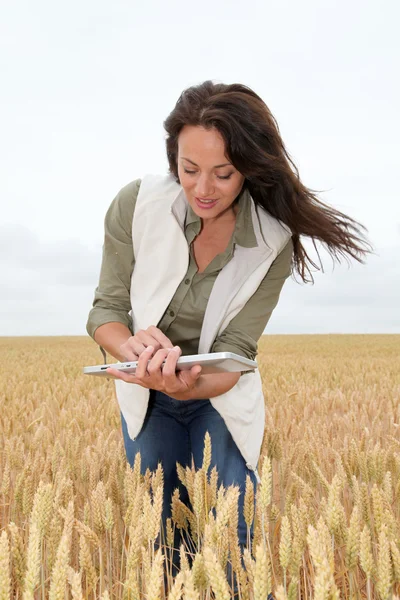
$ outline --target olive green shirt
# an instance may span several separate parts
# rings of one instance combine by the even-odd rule
[[[214,283],[220,271],[232,258],[236,244],[249,248],[258,246],[252,223],[250,194],[244,188],[235,201],[239,207],[236,217],[235,229],[225,251],[217,255],[203,272],[199,274],[191,243],[201,231],[201,220],[188,204],[184,231],[190,254],[188,269],[159,323],[154,323],[174,344],[180,346],[183,355],[198,354],[198,347],[205,310]],[[120,322],[127,326],[133,334],[132,326],[130,294],[131,276],[135,263],[132,239],[132,221],[140,183],[139,179],[124,187],[112,202],[105,216],[105,233],[99,283],[95,291],[93,307],[90,311],[86,327],[88,334],[93,338],[97,327],[109,322]],[[277,303],[283,284],[291,272],[293,243],[291,238],[273,262],[267,274],[257,290],[214,342],[210,352],[230,351],[253,360],[257,354],[257,343],[264,330]]]

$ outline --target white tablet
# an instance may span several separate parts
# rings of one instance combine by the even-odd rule
[[[249,370],[253,370],[258,368],[257,362],[243,357],[235,353],[229,352],[219,352],[215,353],[181,356],[177,362],[177,370],[190,370],[193,366],[198,365],[202,366],[202,370],[201,374],[209,374],[229,372],[240,372]],[[83,367],[83,373],[86,374],[111,378],[116,379],[114,376],[106,372],[107,368],[111,367],[127,373],[134,374],[136,370],[137,361],[110,364]]]

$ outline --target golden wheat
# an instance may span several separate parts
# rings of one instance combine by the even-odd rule
[[[228,600],[230,597],[229,588],[226,580],[224,571],[214,552],[208,547],[204,547],[204,561],[206,573],[215,596],[216,600]]]
[[[381,528],[379,535],[379,543],[377,567],[377,590],[383,600],[389,599],[391,594],[392,580],[392,570],[391,559],[389,549],[389,543],[387,535],[387,528],[384,524]]]
[[[303,597],[352,599],[394,597],[400,594],[400,336],[359,335],[355,336],[265,336],[260,340],[258,361],[266,400],[266,428],[260,462],[261,485],[256,488],[247,479],[243,513],[247,528],[247,546],[243,553],[237,538],[238,489],[221,487],[216,467],[211,468],[213,439],[205,437],[202,469],[177,466],[179,479],[188,491],[190,507],[182,503],[177,489],[172,498],[172,518],[167,522],[165,532],[160,532],[164,475],[161,463],[154,473],[141,474],[141,460],[138,454],[132,469],[126,461],[113,382],[81,375],[81,366],[98,362],[98,350],[91,340],[80,338],[0,338],[0,598],[119,600],[231,597],[234,571],[242,600],[266,599],[267,589],[277,599],[294,600]],[[182,533],[181,570],[174,579],[167,549],[173,546],[174,532]],[[38,362],[47,366],[38,370]]]
[[[0,536],[0,600],[9,600],[10,596],[11,589],[10,568],[10,553],[9,542],[7,534],[4,530]]]

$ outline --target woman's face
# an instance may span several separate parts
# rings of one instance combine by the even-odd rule
[[[215,128],[208,130],[199,126],[186,126],[181,130],[178,140],[178,173],[180,182],[185,192],[187,200],[196,214],[211,224],[221,217],[231,215],[232,211],[230,207],[242,189],[245,177],[230,163],[225,154],[225,146],[222,136]],[[214,200],[212,204],[201,204],[201,200]]]

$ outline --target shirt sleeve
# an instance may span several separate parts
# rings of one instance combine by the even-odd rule
[[[257,354],[257,342],[263,333],[275,307],[277,305],[282,288],[291,271],[293,248],[292,237],[275,259],[262,282],[257,290],[242,309],[230,322],[223,332],[215,339],[211,352],[232,352],[255,361]]]
[[[89,335],[94,339],[94,333],[99,326],[109,322],[119,322],[125,325],[132,331],[132,319],[129,313],[131,309],[130,294],[131,277],[135,262],[132,241],[132,224],[135,205],[140,185],[140,179],[137,179],[120,190],[107,211],[104,222],[104,241],[102,253],[102,259],[98,286],[95,291],[93,306],[89,313],[86,328]]]

